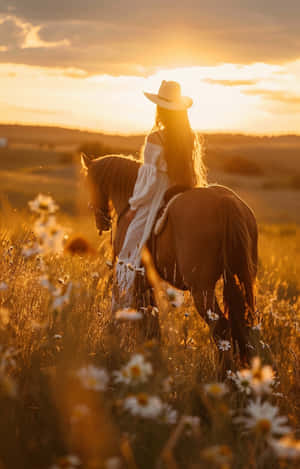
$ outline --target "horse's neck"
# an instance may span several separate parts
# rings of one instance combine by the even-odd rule
[[[112,194],[111,197],[110,197],[116,213],[118,217],[125,211],[128,206],[128,200],[124,199],[120,194]]]

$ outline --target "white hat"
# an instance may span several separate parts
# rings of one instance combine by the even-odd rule
[[[184,110],[189,108],[193,103],[192,97],[181,96],[181,89],[180,84],[174,81],[167,81],[163,80],[159,89],[158,94],[144,92],[145,96],[150,100],[161,107],[172,110]]]

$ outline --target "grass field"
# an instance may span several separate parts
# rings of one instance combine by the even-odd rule
[[[112,322],[110,312],[112,279],[110,235],[97,236],[92,214],[87,212],[87,191],[80,174],[76,146],[83,141],[72,131],[59,132],[42,130],[36,133],[34,142],[23,129],[14,129],[9,147],[0,150],[1,217],[0,224],[0,468],[44,469],[48,468],[127,469],[180,469],[257,469],[298,468],[300,459],[300,211],[299,190],[291,182],[291,177],[300,171],[298,137],[283,137],[270,141],[256,138],[255,143],[240,136],[214,136],[208,144],[206,155],[209,179],[232,187],[254,208],[259,221],[259,268],[256,288],[257,326],[252,332],[253,355],[260,357],[261,363],[255,362],[250,370],[230,376],[223,384],[218,382],[220,367],[210,331],[195,311],[189,295],[185,295],[183,304],[175,307],[167,300],[160,309],[161,343],[145,340],[143,320]],[[50,251],[29,256],[27,251],[37,236],[36,214],[29,211],[28,204],[40,192],[52,195],[60,206],[56,220],[62,227],[50,234],[59,242],[81,236],[84,249],[80,254],[65,250],[59,255]],[[143,139],[137,135],[129,141],[123,136],[117,143],[137,151]],[[97,141],[95,135],[84,135],[84,141]]]
[[[140,342],[139,322],[116,326],[110,323],[110,294],[112,274],[109,264],[111,253],[108,236],[97,240],[92,220],[60,214],[59,222],[68,228],[70,237],[80,227],[97,252],[84,255],[47,255],[42,263],[40,256],[24,257],[22,250],[32,238],[33,214],[17,213],[7,207],[1,222],[0,292],[1,394],[1,437],[0,441],[1,467],[18,468],[77,467],[77,463],[87,468],[165,468],[257,468],[298,467],[296,460],[278,458],[270,443],[268,421],[247,431],[236,419],[245,414],[245,410],[255,395],[242,393],[232,381],[209,388],[207,384],[216,382],[218,369],[217,354],[208,329],[197,315],[189,298],[178,308],[169,306],[161,314],[162,343]],[[299,285],[300,257],[300,228],[293,225],[260,226],[260,263],[257,290],[258,319],[261,330],[261,343],[255,342],[256,352],[264,364],[269,362],[276,372],[275,386],[261,395],[264,400],[277,408],[280,415],[286,416],[292,433],[299,438],[300,394],[300,344],[299,340],[300,314]],[[115,373],[127,364],[139,352],[152,369],[139,365],[145,374],[145,382],[140,382],[138,373],[126,382],[118,382]],[[139,399],[142,410],[150,396],[156,396],[144,416],[132,415],[135,399]],[[46,274],[54,289],[40,285]],[[54,307],[53,300],[62,298],[66,297]],[[78,372],[91,363],[97,370],[87,368]]]

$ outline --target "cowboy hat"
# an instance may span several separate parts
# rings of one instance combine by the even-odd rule
[[[193,103],[192,98],[185,96],[181,96],[181,89],[180,84],[174,81],[167,81],[163,80],[159,89],[158,94],[148,93],[150,92],[144,92],[145,96],[150,100],[161,107],[172,110],[185,110],[189,108]]]

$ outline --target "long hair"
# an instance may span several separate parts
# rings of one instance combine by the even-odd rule
[[[191,128],[188,116],[187,110],[170,110],[157,106],[154,130],[164,130],[164,156],[167,164],[170,181],[172,185],[182,185],[191,188],[197,186],[203,186],[207,185],[206,174],[206,170],[202,158],[202,145],[196,133]]]

